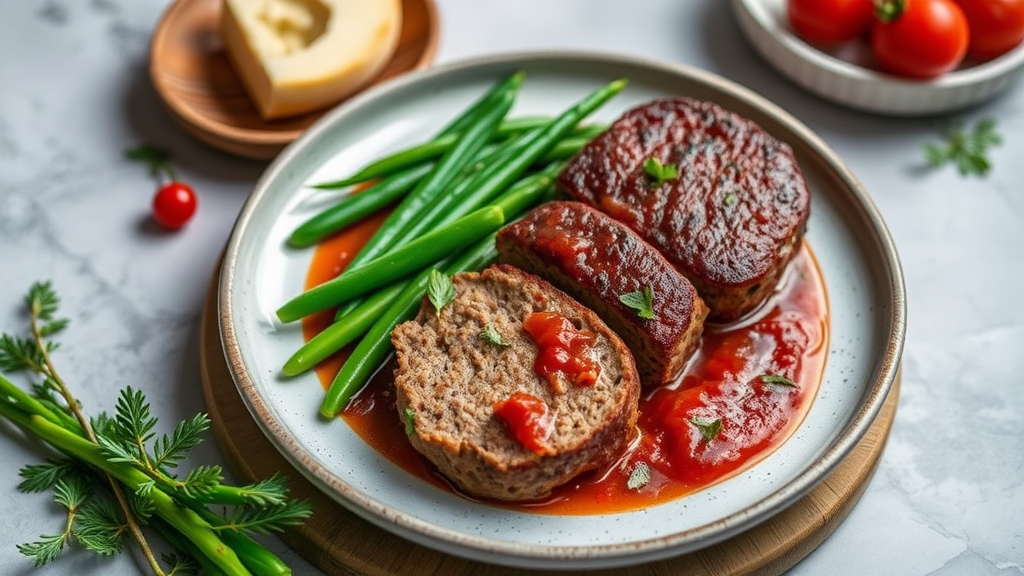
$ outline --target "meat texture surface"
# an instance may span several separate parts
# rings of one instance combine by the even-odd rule
[[[588,203],[628,225],[658,249],[694,284],[710,310],[709,319],[719,322],[735,321],[755,309],[769,297],[803,237],[810,209],[810,194],[791,148],[748,119],[711,102],[689,98],[665,98],[651,101],[626,112],[575,156],[558,176],[558,186],[572,198]],[[663,166],[677,166],[678,177],[663,179],[645,167],[651,159]]]
[[[554,201],[543,204],[518,221],[505,227],[497,237],[499,260],[531,272],[547,280],[596,312],[625,342],[632,352],[644,387],[652,387],[671,383],[679,377],[699,342],[708,309],[690,282],[657,250],[628,227],[584,203],[571,201]],[[643,317],[641,311],[622,302],[622,295],[641,293],[650,289],[652,301],[650,318]]]
[[[426,298],[416,319],[396,326],[391,337],[396,349],[395,387],[398,415],[407,423],[411,444],[460,489],[469,495],[509,501],[540,499],[581,473],[610,465],[620,454],[635,431],[640,385],[633,358],[621,339],[592,312],[541,278],[508,265],[494,265],[479,273],[465,273],[452,277],[457,297],[438,312]],[[590,354],[601,367],[596,381],[590,386],[568,385],[560,392],[534,370],[538,347],[522,327],[525,319],[533,312],[557,312],[574,322],[576,328],[597,334]],[[519,391],[541,399],[548,406],[550,423],[541,451],[529,449],[511,435],[505,423],[495,415],[494,406]],[[480,335],[489,327],[504,341],[501,345]]]

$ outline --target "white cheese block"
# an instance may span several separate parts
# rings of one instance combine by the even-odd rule
[[[221,26],[221,32],[229,58],[262,117],[269,120],[303,113],[333,105],[364,86],[382,71],[397,48],[402,22],[401,0],[225,0]]]

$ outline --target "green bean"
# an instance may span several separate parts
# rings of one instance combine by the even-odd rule
[[[538,160],[538,163],[545,164],[555,160],[561,160],[570,158],[607,127],[603,125],[598,126],[589,126],[575,132],[570,136],[559,141]]]
[[[300,248],[312,246],[333,234],[377,211],[400,198],[413,189],[420,180],[433,168],[433,164],[421,164],[392,174],[360,192],[346,196],[336,204],[304,222],[293,231],[288,240],[289,245]]]
[[[412,221],[417,218],[420,211],[434,200],[471,162],[484,146],[493,130],[510,109],[519,85],[513,82],[506,91],[498,96],[489,107],[484,107],[460,135],[457,144],[446,153],[433,169],[403,200],[392,212],[360,250],[349,264],[350,269],[386,251],[394,245],[395,237]]]
[[[490,145],[482,151],[474,161],[464,171],[463,179],[455,183],[451,193],[458,193],[457,191],[462,189],[468,179],[468,176],[480,170],[489,162],[498,157],[499,153],[503,150],[502,145]],[[371,250],[361,250],[349,261],[348,268],[353,268],[370,259],[379,255],[383,251],[383,246],[378,246]],[[334,321],[338,321],[345,317],[361,304],[361,300],[351,300],[338,307]],[[397,228],[391,235],[391,245],[398,245],[395,241],[399,234]]]
[[[360,390],[369,378],[393,350],[390,335],[395,326],[413,317],[420,306],[430,272],[429,268],[422,271],[394,300],[361,340],[343,365],[329,387],[318,412],[325,418],[333,418],[342,410],[354,394]],[[451,275],[465,271],[479,269],[497,258],[493,233],[465,251],[456,258],[443,266],[445,273]]]
[[[562,162],[555,162],[542,171],[526,177],[494,200],[493,205],[502,209],[503,213],[507,215],[507,221],[511,221],[536,206],[548,195],[555,177],[563,164]]]
[[[458,134],[470,126],[481,113],[490,108],[510,91],[516,91],[525,78],[525,72],[518,71],[506,76],[438,132],[434,139],[452,137],[449,146],[453,145]],[[341,188],[386,174],[422,161],[425,153],[415,146],[410,149],[402,150],[368,164],[349,177],[342,180],[315,185],[313,187],[332,189]],[[439,155],[445,150],[427,150],[431,154]]]
[[[434,164],[427,163],[408,168],[390,175],[362,191],[344,197],[338,203],[309,219],[293,231],[288,240],[289,245],[299,248],[309,247],[355,223],[393,202],[415,187],[416,183],[427,174]],[[604,130],[604,124],[585,128],[560,141],[538,160],[537,164],[546,164],[553,160],[566,159],[575,154],[598,133]],[[480,164],[486,162],[493,156],[485,151],[473,164]]]
[[[508,93],[517,91],[525,79],[525,71],[519,70],[507,75],[489,89],[483,96],[479,98],[459,115],[438,132],[438,136],[458,133],[464,130],[474,123],[474,118],[482,112],[489,108],[498,100],[502,99]]]
[[[436,159],[451,148],[457,140],[459,133],[448,133],[423,143],[400,150],[365,165],[355,173],[343,179],[314,184],[310,187],[326,190],[340,189],[386,175]],[[499,141],[531,129],[548,124],[552,118],[538,116],[506,119],[496,128],[492,139]]]
[[[504,190],[561,140],[583,119],[613,97],[625,87],[626,80],[620,79],[594,91],[558,116],[546,127],[527,132],[508,145],[498,159],[486,166],[456,191],[437,197],[401,235],[395,244],[400,245],[418,236],[428,229],[445,224],[490,201],[497,194]]]
[[[308,341],[286,361],[282,369],[283,373],[288,376],[295,376],[307,371],[347,345],[355,341],[367,331],[395,297],[401,292],[407,282],[399,282],[371,295],[361,302],[344,316],[344,320],[336,321]]]
[[[449,224],[438,228],[401,247],[332,279],[291,299],[277,310],[277,316],[283,322],[290,322],[365,294],[389,284],[401,278],[411,275],[499,229],[504,222],[503,211],[497,205],[480,209]]]

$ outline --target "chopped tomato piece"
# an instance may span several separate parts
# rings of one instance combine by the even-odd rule
[[[536,312],[529,315],[524,321],[523,326],[538,347],[538,355],[534,367],[537,374],[547,379],[558,392],[562,389],[558,379],[562,377],[578,386],[591,386],[596,382],[601,368],[589,352],[596,342],[596,334],[586,331],[578,330],[568,318],[555,312]]]
[[[542,400],[532,395],[521,392],[515,392],[506,400],[497,402],[492,406],[496,416],[503,421],[510,436],[519,442],[526,448],[538,454],[545,454],[549,449],[546,442],[551,433],[552,419],[546,403]]]

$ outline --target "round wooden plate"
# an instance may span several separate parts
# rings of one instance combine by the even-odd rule
[[[203,390],[214,433],[232,471],[241,482],[252,482],[280,471],[288,477],[292,496],[311,501],[315,515],[298,527],[286,531],[280,538],[293,550],[328,574],[387,575],[445,574],[469,574],[489,576],[520,574],[525,571],[485,564],[442,553],[404,540],[358,517],[312,485],[286,461],[263,434],[245,406],[231,378],[221,344],[217,318],[217,283],[215,274],[203,311],[200,330],[200,367]],[[777,576],[789,569],[821,543],[839,525],[860,498],[876,468],[895,416],[899,392],[898,377],[878,417],[856,448],[822,484],[788,508],[763,523],[728,540],[694,552],[649,564],[618,569],[615,573],[624,575],[675,574],[700,574],[706,576]]]
[[[171,115],[187,132],[210,145],[233,154],[258,159],[271,159],[329,109],[324,109],[285,119],[266,121],[261,118],[228,59],[219,34],[222,0],[175,0],[164,13],[153,34],[150,53],[150,78]],[[439,18],[434,0],[402,0],[403,22],[398,48],[384,70],[369,85],[377,84],[404,73],[428,67],[434,59],[439,33]]]

